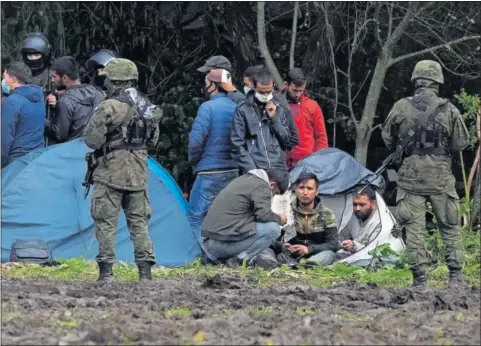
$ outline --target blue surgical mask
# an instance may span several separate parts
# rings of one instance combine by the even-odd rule
[[[7,86],[5,79],[2,79],[1,85],[2,89],[2,92],[7,95],[9,94],[11,90],[9,86]]]

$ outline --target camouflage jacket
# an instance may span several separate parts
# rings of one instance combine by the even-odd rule
[[[98,167],[94,170],[93,179],[94,183],[98,182],[117,189],[131,191],[140,191],[146,189],[147,185],[147,165],[148,153],[146,149],[132,150],[117,149],[110,152],[98,160]],[[91,148],[95,150],[102,149],[106,142],[106,135],[114,131],[120,126],[128,112],[130,104],[114,99],[107,99],[100,103],[95,109],[91,118],[84,131],[84,139],[86,144]],[[162,113],[160,108],[155,107],[155,128],[151,137],[147,143],[147,147],[154,147],[158,141],[159,135],[158,121],[159,121]]]
[[[423,155],[411,155],[404,158],[398,173],[398,186],[411,193],[422,194],[455,193],[455,179],[452,172],[450,155],[438,155],[427,154]],[[405,137],[410,129],[415,129],[415,124],[420,112],[409,102],[409,98],[404,98],[395,103],[383,125],[382,136],[387,147],[391,150],[395,150],[395,144],[400,138]],[[466,148],[469,143],[469,134],[458,109],[452,103],[448,102],[440,108],[433,120],[443,127],[443,136],[446,136],[447,150],[453,152],[458,152]],[[426,88],[420,88],[415,92],[423,101],[427,100],[425,107],[439,100],[437,93],[434,89]]]
[[[309,251],[308,257],[323,251],[330,250],[336,252],[339,248],[339,241],[338,230],[335,216],[332,210],[323,206],[319,195],[315,200],[314,208],[310,210],[305,210],[300,207],[298,203],[297,196],[293,193],[291,203],[294,216],[294,225],[286,227],[278,245],[285,243],[289,243],[292,245],[298,244],[307,246]]]

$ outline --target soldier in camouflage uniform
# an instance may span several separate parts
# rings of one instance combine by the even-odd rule
[[[138,79],[138,71],[136,65],[129,60],[118,58],[108,63],[105,69],[108,90],[106,99],[96,108],[84,131],[84,142],[94,150],[94,155],[97,165],[93,174],[94,188],[91,213],[95,223],[95,232],[99,245],[99,253],[96,259],[100,270],[99,280],[113,280],[112,266],[115,261],[115,238],[120,210],[122,208],[126,216],[127,223],[135,249],[135,260],[139,270],[139,281],[152,280],[151,267],[155,262],[153,245],[148,233],[148,222],[151,216],[151,208],[147,194],[147,147],[153,147],[157,143],[159,135],[158,123],[163,112],[136,90],[135,86]]]
[[[411,79],[415,84],[415,93],[413,97],[403,98],[394,105],[383,126],[382,135],[386,145],[390,150],[399,149],[408,136],[414,133],[414,143],[406,150],[399,172],[396,215],[399,224],[405,228],[406,234],[407,256],[413,276],[413,286],[426,287],[427,283],[425,268],[429,262],[424,240],[426,202],[430,202],[445,245],[445,256],[449,272],[449,281],[450,285],[462,282],[461,270],[464,256],[463,246],[460,231],[460,213],[459,198],[455,189],[455,181],[451,167],[451,155],[464,149],[469,143],[469,134],[458,109],[451,103],[439,97],[439,85],[444,83],[441,64],[430,60],[423,60],[416,64]],[[425,121],[417,120],[424,117]],[[431,113],[430,119],[427,113]]]

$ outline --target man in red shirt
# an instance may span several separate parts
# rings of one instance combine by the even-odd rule
[[[317,102],[309,98],[305,91],[307,79],[303,71],[299,68],[294,68],[287,73],[286,86],[285,92],[291,109],[291,113],[297,127],[299,135],[299,144],[286,154],[286,158],[287,168],[290,169],[296,165],[298,161],[315,152],[328,147],[328,140],[322,111]]]

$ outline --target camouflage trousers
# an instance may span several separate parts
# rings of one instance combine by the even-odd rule
[[[461,269],[464,259],[464,250],[460,230],[460,221],[461,215],[458,197],[455,191],[427,196],[412,194],[398,187],[397,200],[397,205],[395,215],[401,227],[404,226],[406,233],[406,251],[409,264],[412,270],[418,269],[423,269],[429,262],[424,236],[426,232],[426,219],[425,219],[427,207],[426,202],[430,202],[441,235],[444,243],[445,258],[447,266],[452,269]]]
[[[148,231],[148,222],[151,216],[151,207],[147,197],[146,191],[128,191],[116,189],[100,183],[95,182],[92,200],[91,213],[93,219],[95,223],[95,235],[99,245],[99,253],[96,258],[97,262],[111,263],[115,263],[115,250],[117,226],[121,207],[126,217],[127,224],[134,247],[135,262],[148,262],[155,263],[155,256],[152,243]]]

